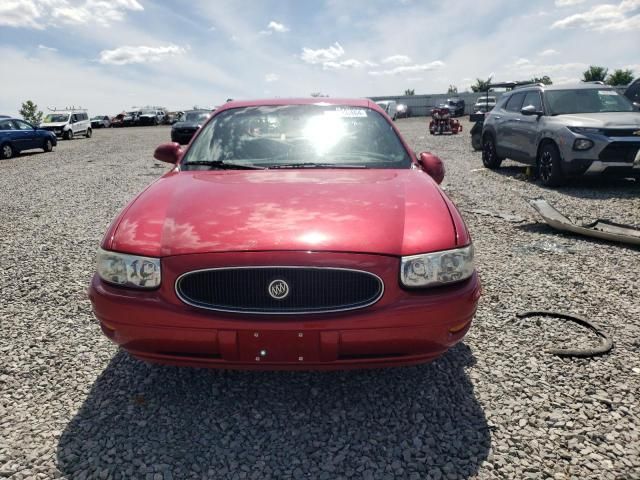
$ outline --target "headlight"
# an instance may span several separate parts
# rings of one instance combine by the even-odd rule
[[[401,283],[407,287],[424,287],[444,285],[464,280],[470,277],[474,271],[473,257],[474,251],[473,244],[469,246],[457,249],[440,252],[402,257],[401,264]]]
[[[118,285],[137,288],[152,289],[160,286],[161,278],[160,259],[119,253],[99,249],[97,257],[97,272],[101,279],[106,282]]]
[[[602,134],[604,133],[602,129],[598,128],[584,127],[567,127],[569,130],[575,133],[582,134]]]
[[[594,143],[593,141],[589,139],[579,138],[574,141],[573,148],[575,150],[582,151],[587,150],[593,147]]]

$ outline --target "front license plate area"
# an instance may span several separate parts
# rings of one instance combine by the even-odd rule
[[[239,331],[238,336],[240,351],[240,361],[259,363],[274,362],[283,363],[301,363],[318,361],[320,356],[319,337],[318,332],[286,331]]]

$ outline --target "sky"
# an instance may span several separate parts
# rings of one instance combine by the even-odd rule
[[[536,1],[478,0],[200,0],[178,1],[144,0],[0,0],[0,55],[3,73],[0,91],[0,114],[15,115],[22,101],[32,99],[43,111],[49,106],[83,106],[92,114],[113,115],[134,105],[159,105],[175,111],[195,106],[213,107],[231,99],[308,96],[315,91],[335,97],[358,97],[398,95],[410,88],[417,94],[446,92],[450,84],[465,92],[477,77],[505,81],[548,75],[556,83],[576,82],[589,65],[631,69],[640,77],[640,0],[600,2],[585,0],[540,0]]]

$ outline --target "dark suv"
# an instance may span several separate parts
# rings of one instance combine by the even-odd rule
[[[628,176],[640,177],[640,114],[628,99],[610,87],[599,83],[584,83],[576,85],[561,85],[557,86],[529,85],[518,87],[502,96],[497,105],[485,118],[482,134],[482,159],[485,167],[494,169],[499,167],[505,157],[534,166],[542,183],[549,186],[560,185],[569,177],[605,173],[612,173]]]

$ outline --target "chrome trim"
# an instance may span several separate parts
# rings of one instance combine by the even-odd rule
[[[595,174],[600,173],[604,171],[609,167],[631,167],[632,170],[640,170],[640,162],[637,161],[640,153],[636,156],[636,160],[632,163],[626,162],[603,162],[599,160],[593,161],[589,168],[585,171],[585,175],[588,174]]]
[[[259,266],[251,266],[217,267],[194,270],[181,274],[176,280],[174,284],[174,290],[178,298],[184,303],[190,306],[201,309],[229,313],[259,315],[269,315],[273,316],[284,315],[308,315],[313,314],[336,313],[347,311],[356,310],[368,307],[378,302],[384,294],[385,290],[385,284],[381,277],[371,272],[355,269],[335,267],[299,266],[265,265]],[[355,307],[324,310],[279,312],[279,311],[266,312],[262,311],[227,309],[210,307],[199,305],[188,301],[178,292],[178,285],[181,279],[186,276],[192,274],[202,272],[223,270],[262,269],[268,268],[297,269],[330,270],[347,271],[362,273],[375,277],[380,283],[381,288],[378,296],[369,303]]]

